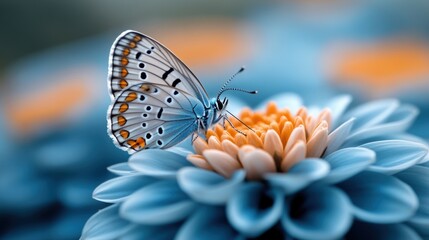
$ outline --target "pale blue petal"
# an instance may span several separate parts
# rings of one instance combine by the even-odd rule
[[[329,102],[326,106],[331,112],[332,120],[330,128],[330,130],[335,128],[341,124],[340,119],[344,112],[347,108],[351,102],[352,100],[351,96],[347,95],[344,95],[336,97]],[[347,121],[350,119],[345,119],[343,120]]]
[[[181,228],[176,236],[175,240],[198,240],[202,239],[207,240],[235,240],[242,239],[234,229],[230,225],[225,215],[225,208],[221,207],[202,207],[191,216]]]
[[[320,240],[329,239],[338,239],[346,233],[352,222],[352,216],[350,203],[346,195],[338,189],[330,187],[319,187],[310,188],[301,192],[289,199],[282,217],[282,224],[288,234],[299,239],[316,239]]]
[[[127,221],[121,218],[118,213],[119,208],[118,204],[116,204],[105,208],[101,210],[95,214],[88,220],[83,229],[81,239],[84,240],[105,240],[116,239],[120,236],[125,232],[131,229],[132,225]]]
[[[313,158],[315,159],[312,159],[309,158],[301,161],[296,164],[285,173],[279,173],[267,174],[263,177],[273,186],[278,187],[283,190],[285,194],[292,194],[302,189],[307,186],[313,182],[326,176],[329,172],[329,164],[325,160]]]
[[[118,240],[143,240],[147,239],[154,240],[170,240],[174,238],[178,230],[182,223],[175,223],[177,224],[159,225],[151,225],[153,226],[147,225],[135,224],[131,229],[123,234]]]
[[[351,118],[356,118],[353,128],[353,131],[360,130],[358,129],[370,127],[381,123],[385,121],[400,105],[399,101],[392,99],[386,99],[384,100],[373,101],[366,104],[361,105],[358,107],[348,112],[343,116],[343,120],[347,120]]]
[[[345,141],[349,135],[350,132],[353,126],[354,118],[352,118],[347,121],[333,131],[328,135],[328,145],[324,155],[327,155],[339,149],[340,147]]]
[[[411,227],[414,231],[418,233],[421,238],[427,240],[429,239],[429,228],[427,223],[421,223],[423,224],[415,223],[408,223],[409,227]]]
[[[179,154],[169,151],[158,149],[148,149],[136,153],[130,157],[129,162],[130,167],[146,175],[161,178],[176,178],[177,171],[183,167],[193,166],[183,155]]]
[[[369,168],[370,170],[384,173],[389,174],[393,174],[397,172],[401,171],[417,163],[423,159],[428,153],[428,147],[420,143],[413,142],[401,140],[387,140],[383,141],[371,142],[360,146],[366,148],[373,150],[376,154],[376,162]]]
[[[345,148],[337,151],[327,156],[325,159],[329,164],[331,169],[330,173],[321,181],[332,184],[340,182],[362,171],[375,162],[376,155],[373,151],[365,148],[355,147],[357,148]]]
[[[123,162],[123,163],[114,164],[114,165],[108,167],[108,170],[113,173],[119,175],[126,175],[134,173],[136,173],[136,171],[130,167],[128,163],[127,162]]]
[[[181,147],[173,146],[175,147],[172,147],[164,150],[180,155],[185,158],[190,154],[192,153],[192,152],[185,148]]]
[[[139,189],[143,187],[156,181],[156,179],[147,176],[137,175],[129,175],[127,176],[123,176],[111,179],[103,183],[95,189],[93,194],[93,198],[99,201],[110,203],[113,203],[122,201]]]
[[[149,185],[139,190],[127,198],[122,205],[120,211],[121,216],[133,222],[152,225],[165,224],[172,223],[183,219],[189,215],[192,212],[196,205],[180,188],[175,180],[163,180]]]
[[[232,177],[228,179],[212,171],[191,167],[187,167],[180,170],[178,174],[178,182],[183,191],[196,201],[207,204],[222,204],[226,202],[230,197],[239,187],[245,179],[245,171],[236,171]]]
[[[414,214],[418,206],[418,200],[416,195],[410,187],[406,184],[392,176],[375,172],[365,171],[345,181],[338,184],[341,189],[346,192],[354,206],[354,213],[356,217],[364,221],[376,223],[395,223],[407,220]]]
[[[266,186],[259,182],[250,182],[241,187],[236,194],[235,193],[227,204],[227,216],[232,226],[244,235],[251,237],[255,237],[260,235],[272,227],[278,221],[283,210],[283,206],[284,202],[283,195],[279,190],[273,189],[269,190]]]
[[[302,100],[301,99],[299,95],[292,93],[282,93],[284,94],[279,94],[272,97],[258,105],[257,110],[265,110],[268,103],[271,102],[275,102],[278,107],[281,108],[287,108],[293,113],[295,113],[299,108],[303,106]]]
[[[418,198],[419,202],[419,207],[416,213],[409,221],[425,225],[429,228],[429,168],[416,165],[418,166],[413,166],[408,169],[397,174],[395,176],[410,186],[416,194]]]
[[[384,240],[421,240],[420,236],[411,228],[403,224],[372,224],[364,222],[355,221],[349,233],[345,237],[345,239],[350,240],[360,240],[364,239],[369,240],[375,239]]]
[[[358,142],[363,139],[368,139],[373,137],[402,132],[406,130],[412,123],[418,114],[418,110],[414,106],[408,105],[402,105],[396,109],[389,117],[385,119],[383,123],[378,124],[361,128],[361,129],[354,131],[347,139],[347,145],[353,145],[354,142]]]

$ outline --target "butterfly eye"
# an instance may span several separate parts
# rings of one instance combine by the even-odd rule
[[[222,110],[223,108],[223,104],[218,98],[216,101],[216,107],[218,110]]]

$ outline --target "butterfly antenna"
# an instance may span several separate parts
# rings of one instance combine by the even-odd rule
[[[221,94],[227,91],[237,91],[244,92],[250,94],[256,94],[259,92],[255,91],[251,91],[238,88],[225,88],[221,91],[220,91],[217,98],[219,99],[220,95],[223,95]]]
[[[250,130],[254,132],[255,132],[255,131],[241,120],[229,111],[228,110],[224,110],[228,113],[242,124]],[[243,133],[234,127],[231,122],[227,119],[227,120],[234,129],[240,133],[242,133],[243,135],[247,135]]]
[[[243,65],[239,70],[228,79],[223,85],[219,91],[217,96],[219,96],[216,98],[219,98],[223,91],[226,87],[237,75],[245,70],[245,68]]]

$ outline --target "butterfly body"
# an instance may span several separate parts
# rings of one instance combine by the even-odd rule
[[[213,125],[225,117],[224,111],[228,102],[226,98],[222,101],[218,97],[210,99],[201,83],[189,69],[188,67],[166,48],[156,41],[140,33],[133,31],[126,31],[117,38],[112,47],[110,55],[108,85],[112,102],[107,113],[108,127],[108,133],[118,147],[131,153],[148,148],[166,148],[176,145],[194,133],[202,135]]]

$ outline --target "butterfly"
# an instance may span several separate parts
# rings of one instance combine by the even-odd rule
[[[139,32],[128,30],[119,35],[113,44],[110,52],[109,63],[108,85],[111,102],[107,113],[108,131],[116,146],[132,154],[143,149],[154,148],[162,149],[171,147],[181,142],[192,134],[203,135],[213,125],[222,120],[229,121],[226,115],[228,102],[228,98],[220,99],[222,93],[229,90],[238,90],[234,88],[225,88],[235,75],[226,82],[215,98],[209,98],[207,93],[202,84],[186,65],[169,50],[157,41]],[[237,89],[249,93],[256,93],[256,91],[248,91]]]

